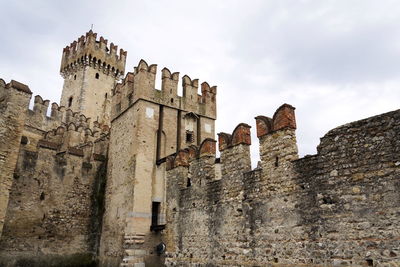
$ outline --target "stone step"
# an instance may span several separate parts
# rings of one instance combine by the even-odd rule
[[[147,251],[146,250],[138,249],[126,249],[125,252],[126,255],[129,256],[143,256],[147,255]]]

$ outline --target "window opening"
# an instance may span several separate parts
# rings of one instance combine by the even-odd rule
[[[95,76],[96,79],[99,79],[99,73],[96,73]]]
[[[194,138],[194,135],[192,131],[186,131],[186,142],[188,143],[192,143]]]
[[[27,145],[29,141],[27,137],[26,136],[22,136],[21,139],[21,144],[23,145]]]
[[[68,100],[68,107],[71,107],[72,105],[73,97],[71,96]]]
[[[158,225],[158,218],[160,210],[160,202],[152,202],[152,226],[154,226]]]

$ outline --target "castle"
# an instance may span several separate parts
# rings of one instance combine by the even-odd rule
[[[218,146],[215,140],[216,100],[217,89],[206,82],[200,83],[186,75],[182,77],[183,96],[178,95],[179,73],[163,68],[161,90],[155,88],[157,65],[149,65],[142,59],[132,72],[124,73],[127,52],[90,31],[63,49],[60,72],[64,80],[60,104],[52,103],[49,111],[49,101],[35,95],[32,111],[28,108],[32,93],[28,86],[13,80],[7,83],[0,78],[0,266],[225,266],[399,266],[400,262],[400,110],[344,125],[330,131],[322,138],[316,155],[299,158],[296,143],[296,123],[294,107],[287,104],[281,105],[272,117],[256,116],[261,159],[259,166],[252,170],[250,156],[250,125],[240,123],[231,133],[218,133]],[[221,156],[216,158],[216,146]]]

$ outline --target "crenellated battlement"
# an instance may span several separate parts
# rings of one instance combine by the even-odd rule
[[[259,150],[260,152],[261,166],[264,173],[269,173],[268,177],[272,180],[278,182],[277,179],[283,177],[282,170],[287,170],[292,161],[298,159],[298,150],[295,132],[296,128],[295,109],[292,105],[284,104],[277,109],[272,118],[261,116],[256,116],[257,135],[260,141],[260,146]]]
[[[95,160],[104,161],[107,156],[107,146],[109,138],[109,133],[94,133],[89,129],[77,128],[72,122],[68,127],[61,126],[45,134],[44,138],[38,141],[38,148],[41,148],[54,150],[60,153],[66,153],[87,158],[89,160]]]
[[[43,139],[39,140],[39,146],[41,142],[51,143],[54,145],[52,147],[57,149],[59,151],[65,151],[72,147],[80,147],[85,146],[89,143],[95,143],[106,138],[108,141],[109,132],[109,128],[106,126],[102,126],[97,123],[99,122],[94,122],[92,128],[89,128],[86,124],[71,122],[67,123],[69,124],[64,124],[45,133]],[[107,150],[103,148],[103,155]]]
[[[84,66],[90,66],[99,70],[105,74],[114,76],[118,79],[124,73],[127,54],[127,51],[120,49],[118,54],[118,46],[111,43],[108,47],[108,40],[101,36],[98,40],[97,37],[97,33],[93,33],[91,29],[90,31],[78,38],[78,40],[73,42],[68,46],[66,46],[63,50],[60,72],[64,78],[78,69]]]
[[[15,109],[17,105],[19,109],[20,108],[28,108],[29,103],[29,99],[31,98],[32,93],[29,87],[26,85],[17,81],[13,80],[7,83],[2,79],[0,77],[0,109]],[[24,99],[24,101],[20,100]]]
[[[220,159],[215,159],[215,153],[216,141],[211,139],[204,140],[200,147],[191,146],[167,157],[166,169],[171,170],[178,167],[187,167],[192,180],[197,180],[191,173],[192,166],[198,166],[195,168],[212,168],[216,174],[213,179],[231,179],[251,170],[251,160],[249,147],[251,144],[251,126],[244,123],[240,123],[231,134],[222,132],[218,134],[218,146],[220,153]],[[257,132],[260,142],[261,166],[269,177],[273,177],[276,173],[282,175],[282,171],[287,169],[287,164],[297,158],[297,148],[295,134],[296,124],[294,112],[295,108],[288,104],[284,104],[277,109],[272,118],[261,116],[256,117]],[[202,160],[203,157],[213,157],[212,166],[210,166],[210,160]]]
[[[179,72],[172,72],[167,68],[163,68],[161,72],[161,90],[155,89],[157,69],[157,65],[153,64],[149,65],[146,61],[141,60],[132,72],[128,72],[122,82],[117,84],[115,88],[112,101],[113,105],[112,110],[112,118],[116,117],[139,99],[147,100],[156,103],[173,108],[195,113],[212,119],[216,119],[216,102],[217,86],[211,86],[206,82],[201,83],[201,94],[198,94],[199,84],[199,79],[191,79],[187,74],[182,77],[183,96],[178,96]]]
[[[193,145],[187,148],[179,150],[177,153],[171,155],[166,158],[166,169],[169,170],[180,166],[189,167],[191,162],[198,159],[205,157],[215,157],[216,153],[216,142],[218,141],[208,138],[201,143],[200,147]]]
[[[212,264],[238,266],[246,265],[265,266],[273,264],[294,266],[305,265],[309,266],[366,265],[395,262],[392,257],[382,257],[385,251],[390,251],[397,247],[392,242],[395,233],[384,225],[398,224],[399,220],[394,215],[398,210],[397,200],[398,192],[397,188],[400,163],[399,152],[400,110],[390,112],[344,125],[331,130],[322,138],[316,155],[298,158],[295,132],[296,126],[294,107],[285,104],[278,108],[272,117],[256,116],[257,133],[260,143],[261,166],[253,170],[248,169],[250,126],[241,123],[231,134],[219,133],[220,163],[214,163],[214,157],[197,157],[199,149],[188,148],[167,159],[167,213],[166,244],[170,253],[166,265],[171,266],[188,263],[186,255],[190,255],[189,266]],[[379,247],[371,248],[369,241],[379,239]],[[332,248],[343,248],[342,252],[337,249],[334,255],[326,257]],[[221,167],[221,179],[216,175]],[[350,235],[353,239],[347,242]]]
[[[166,170],[169,171],[179,167],[187,167],[193,184],[201,178],[197,175],[204,176],[204,170],[206,170],[208,179],[209,181],[221,179],[221,172],[222,174],[222,179],[225,176],[230,176],[238,172],[242,173],[247,170],[248,172],[251,167],[249,147],[251,143],[250,134],[250,126],[241,122],[234,130],[231,134],[223,133],[219,133],[219,149],[221,153],[221,157],[217,160],[216,156],[216,145],[217,141],[208,138],[203,141],[199,147],[195,146],[191,146],[185,149],[180,150],[176,153],[167,157],[166,160]]]
[[[92,122],[92,119],[79,112],[75,112],[71,109],[67,109],[63,106],[59,106],[59,104],[54,102],[50,105],[50,100],[44,100],[40,95],[36,95],[34,98],[33,110],[28,109],[27,112],[28,118],[26,122],[27,125],[45,131],[49,131],[54,129],[60,126],[68,127],[72,122],[77,128],[82,127],[86,129],[89,129],[93,132],[100,132],[109,130],[109,125],[102,124],[97,121]],[[50,116],[47,116],[49,109],[49,105],[51,109],[50,112]]]
[[[288,104],[284,104],[278,108],[271,119],[271,118],[264,116],[256,116],[257,133],[257,137],[261,137],[265,135],[270,134],[276,131],[286,128],[296,129],[296,124],[294,111],[295,109],[294,107]]]

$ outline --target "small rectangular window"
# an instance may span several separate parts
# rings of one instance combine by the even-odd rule
[[[115,108],[117,113],[119,113],[121,110],[121,103],[117,103],[119,104],[116,104]]]
[[[160,211],[160,202],[152,202],[152,224],[150,225],[154,226],[158,225],[158,219]]]
[[[186,131],[186,143],[193,143],[194,137],[193,131]]]

